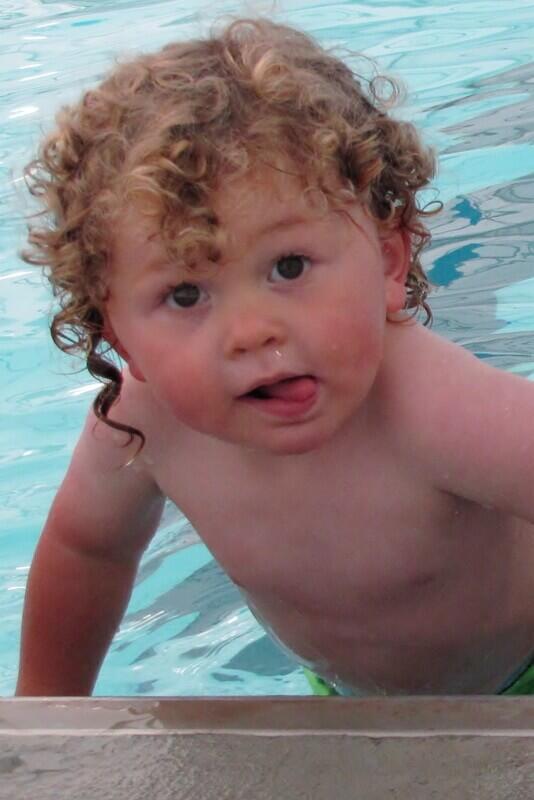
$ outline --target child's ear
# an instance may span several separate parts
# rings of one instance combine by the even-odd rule
[[[386,284],[386,299],[387,313],[391,314],[400,311],[405,307],[406,297],[406,281],[411,262],[411,242],[409,233],[404,229],[398,228],[392,232],[382,235],[381,244]]]
[[[108,320],[106,320],[104,326],[103,337],[108,343],[128,365],[128,368],[133,377],[142,382],[146,382],[146,379],[134,361],[121,343]]]

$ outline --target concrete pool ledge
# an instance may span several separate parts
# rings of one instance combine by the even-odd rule
[[[12,699],[0,700],[0,799],[72,800],[112,799],[205,800],[283,800],[289,798],[386,800],[405,797],[411,800],[532,800],[534,796],[534,698],[298,698],[162,698]]]

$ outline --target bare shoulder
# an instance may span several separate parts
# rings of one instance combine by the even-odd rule
[[[157,528],[165,499],[150,469],[146,459],[137,454],[142,440],[125,432],[116,430],[97,419],[90,409],[62,484],[57,494],[47,522],[46,528],[67,539],[72,546],[107,550],[142,550]],[[131,379],[126,380],[120,401],[113,408],[110,418],[142,432],[144,420],[150,415],[150,399],[146,393],[139,392]]]
[[[476,357],[465,349],[417,325],[400,327],[390,332],[388,389],[391,426],[396,443],[420,466],[422,474],[439,488],[477,502],[493,506],[530,520],[534,520],[534,499],[531,488],[531,471],[534,460],[534,384],[530,381],[494,367]]]
[[[113,406],[109,415],[110,419],[127,426],[142,434],[143,438],[136,435],[132,437],[122,432],[114,431],[101,423],[95,431],[96,439],[105,438],[115,447],[115,457],[123,464],[131,460],[137,471],[147,473],[158,483],[167,465],[172,464],[172,470],[177,470],[189,454],[191,447],[191,434],[153,395],[148,385],[135,379],[125,369],[124,380],[119,399]]]
[[[395,323],[388,326],[387,346],[388,372],[395,384],[401,399],[408,395],[417,405],[426,406],[428,397],[434,395],[441,397],[458,386],[467,383],[472,384],[473,373],[485,368],[484,362],[478,359],[465,348],[452,342],[415,322]],[[411,387],[417,388],[417,396],[411,391]],[[435,379],[438,375],[440,379],[438,386]]]
[[[109,411],[108,418],[112,423],[116,423],[126,430],[118,429],[97,418],[91,405],[74,454],[73,464],[81,458],[112,479],[121,473],[121,479],[127,474],[129,478],[149,481],[151,477],[149,464],[142,456],[144,449],[143,444],[152,420],[159,415],[146,386],[132,378],[125,369],[120,395]],[[131,465],[134,469],[125,469]]]

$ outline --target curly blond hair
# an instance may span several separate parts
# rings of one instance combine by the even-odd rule
[[[29,249],[22,254],[27,262],[44,267],[60,307],[51,324],[52,339],[64,352],[84,352],[89,372],[105,383],[94,404],[95,414],[113,427],[142,436],[140,432],[106,418],[109,410],[120,394],[121,372],[106,356],[104,318],[107,287],[107,271],[113,239],[113,223],[129,202],[136,202],[157,218],[167,248],[192,267],[201,253],[216,261],[219,253],[218,221],[212,203],[223,176],[246,174],[251,166],[274,164],[277,158],[292,166],[304,186],[320,190],[331,207],[359,198],[382,226],[402,227],[410,234],[412,257],[406,284],[408,309],[424,308],[428,322],[432,317],[426,301],[428,282],[420,262],[420,253],[430,236],[423,219],[432,212],[417,205],[417,192],[428,184],[434,173],[435,162],[431,151],[423,146],[413,125],[389,117],[388,109],[398,95],[398,85],[390,79],[363,80],[308,36],[289,27],[264,20],[234,20],[219,33],[204,39],[170,44],[159,51],[116,66],[97,88],[87,91],[78,103],[60,109],[55,130],[43,140],[37,157],[24,170],[30,192],[42,202],[45,225],[29,225]],[[389,99],[382,100],[377,85],[387,82]]]

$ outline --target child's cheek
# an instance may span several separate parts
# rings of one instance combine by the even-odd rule
[[[332,314],[323,327],[323,339],[327,354],[343,363],[355,361],[362,365],[367,362],[373,362],[381,356],[384,331],[384,325],[375,314],[364,314],[356,312],[352,314]]]
[[[154,389],[160,399],[177,419],[193,428],[201,430],[208,430],[217,416],[221,405],[212,376],[197,364],[185,357],[160,369],[154,380]]]

